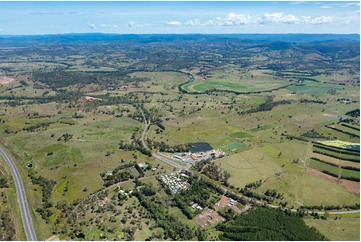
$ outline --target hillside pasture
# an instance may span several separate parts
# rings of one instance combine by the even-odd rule
[[[336,216],[340,218],[335,220],[335,216],[331,215],[327,220],[317,219],[305,218],[304,220],[307,225],[315,227],[318,230],[328,239],[332,241],[360,241],[360,217],[353,217],[349,218],[342,216]]]
[[[219,90],[223,90],[239,92],[256,92],[268,90],[282,87],[289,84],[287,80],[274,76],[267,71],[253,70],[246,72],[233,68],[226,67],[219,70],[211,71],[200,81],[197,80],[193,82],[188,83],[182,86],[183,90],[190,93],[201,93],[209,91]]]
[[[288,171],[277,176],[273,176],[267,179],[256,191],[262,194],[268,189],[276,189],[277,192],[285,194],[284,195],[283,201],[287,202],[289,206],[293,206],[296,208],[305,205],[313,206],[311,205],[338,205],[342,206],[344,204],[352,205],[359,202],[360,200],[359,196],[351,193],[345,190],[340,186],[338,184],[304,172]]]

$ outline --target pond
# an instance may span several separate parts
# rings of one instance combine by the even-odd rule
[[[189,144],[190,148],[189,147],[190,152],[194,153],[199,152],[203,152],[213,150],[213,149],[209,143],[203,142],[199,142],[197,143],[191,143]]]

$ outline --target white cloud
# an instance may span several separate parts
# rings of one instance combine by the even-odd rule
[[[190,20],[186,22],[186,25],[191,26],[200,26],[201,24],[199,20],[197,19],[193,19],[195,20]]]
[[[351,22],[351,20],[345,20],[340,22],[343,24],[350,24]]]
[[[106,28],[108,26],[105,24],[100,24],[99,27],[102,28]]]
[[[126,25],[127,27],[136,28],[143,28],[145,26],[149,26],[147,25],[137,24],[133,21],[129,21]]]
[[[90,26],[94,31],[96,28],[95,24],[90,24]]]
[[[280,23],[291,24],[295,24],[300,23],[300,19],[299,17],[292,14],[286,15],[286,16],[281,12],[277,12],[275,13],[266,13],[261,17],[258,19],[257,23],[265,24],[270,23]]]
[[[312,24],[324,24],[331,23],[332,21],[332,17],[328,16],[320,16],[322,17],[315,18],[310,20],[309,23]]]
[[[186,21],[186,25],[191,26],[240,26],[253,24],[254,25],[260,24],[262,25],[274,23],[272,24],[326,24],[332,22],[332,16],[322,16],[313,18],[310,16],[299,16],[292,14],[285,15],[283,12],[266,13],[261,16],[257,15],[252,16],[243,14],[238,14],[231,12],[228,16],[224,18],[218,17],[212,20],[208,20],[206,23],[201,23],[198,19]]]
[[[120,26],[116,25],[111,26],[114,28],[118,28]]]
[[[232,12],[231,12],[225,20],[223,24],[224,25],[242,25],[250,23],[253,21],[251,16],[250,15],[236,14]]]
[[[333,6],[327,5],[324,5],[320,6],[320,8],[325,9],[329,9],[333,8]]]
[[[131,21],[129,21],[127,25],[129,27],[135,27],[135,22]]]
[[[170,21],[172,22],[167,22],[168,25],[180,25],[182,24],[178,21]]]

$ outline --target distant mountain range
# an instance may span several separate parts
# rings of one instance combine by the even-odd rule
[[[74,43],[79,42],[86,43],[84,42],[111,41],[129,40],[143,43],[147,43],[163,41],[175,41],[194,40],[201,41],[218,40],[218,41],[230,39],[239,39],[260,41],[281,42],[304,42],[327,41],[339,41],[360,42],[360,34],[114,34],[92,33],[72,33],[70,34],[33,35],[0,35],[0,45],[4,45],[11,44],[11,45],[31,43],[35,41],[40,41],[62,43]]]

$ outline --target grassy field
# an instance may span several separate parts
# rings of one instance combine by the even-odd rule
[[[231,137],[236,138],[242,138],[240,139],[244,138],[247,138],[254,137],[250,134],[245,132],[240,131],[238,132],[237,132],[230,134]]]
[[[360,241],[360,218],[347,218],[341,217],[340,219],[334,220],[334,218],[328,218],[327,220],[315,219],[304,219],[305,223],[309,226],[313,226],[329,239],[329,240],[334,241]]]
[[[305,81],[303,86],[294,86],[288,87],[288,90],[298,93],[304,93],[309,95],[320,96],[326,94],[328,94],[331,90],[335,90],[337,91],[345,89],[345,87],[343,86],[338,85],[334,84],[330,84],[315,82]]]
[[[235,151],[239,149],[247,147],[245,145],[237,142],[233,142],[227,145],[222,147],[222,149],[226,150],[227,151]]]
[[[355,161],[359,161],[360,159],[361,158],[357,155],[349,154],[343,154],[336,151],[327,150],[319,147],[315,147],[312,149],[316,152],[314,153],[320,153],[322,154],[331,156],[339,159],[346,160]]]
[[[359,196],[348,192],[341,187],[334,183],[303,172],[292,171],[282,172],[281,176],[274,176],[266,180],[262,186],[255,190],[260,193],[264,193],[268,189],[276,189],[278,193],[283,193],[284,197],[283,201],[287,202],[291,206],[297,208],[303,205],[340,205],[347,204],[351,205],[359,202],[360,200]]]
[[[242,72],[241,70],[228,66],[222,71],[218,70],[209,72],[208,75],[199,81],[196,78],[196,81],[183,85],[182,88],[186,91],[190,93],[202,93],[207,91],[218,90],[227,90],[241,92],[253,92],[267,90],[280,87],[286,85],[288,81],[272,75],[264,71],[256,70],[252,70],[248,72]]]
[[[360,168],[360,163],[348,161],[343,160],[335,158],[329,156],[316,153],[313,153],[312,156],[313,157],[323,160],[330,163],[334,164],[338,166],[347,166],[351,167]]]
[[[332,174],[337,177],[340,175],[340,169],[338,167],[323,163],[313,159],[312,158],[309,162],[309,167],[310,167],[317,170],[322,171],[326,171]]]
[[[224,170],[230,172],[231,176],[229,183],[237,187],[243,187],[247,184],[262,179],[262,180],[272,176],[277,172],[281,172],[281,168],[266,155],[262,149],[254,149],[256,150],[246,151],[236,154],[227,156],[227,157],[215,161],[216,164],[220,164]]]
[[[358,178],[359,180],[360,176],[360,172],[358,171],[346,169],[341,169],[341,177],[346,178]]]

